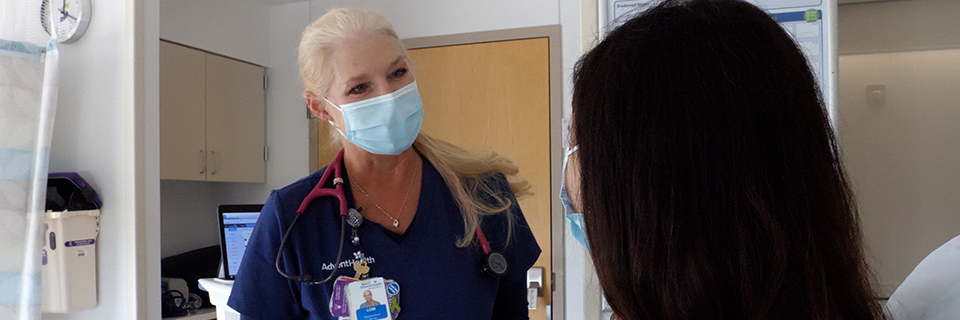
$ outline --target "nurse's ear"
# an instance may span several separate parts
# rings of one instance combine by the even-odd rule
[[[326,104],[323,98],[315,94],[314,92],[308,90],[304,92],[304,98],[306,99],[307,105],[310,111],[317,117],[323,120],[328,121],[333,121],[334,119],[331,114],[327,111],[325,106]]]

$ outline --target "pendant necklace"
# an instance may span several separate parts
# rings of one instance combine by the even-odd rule
[[[392,220],[393,220],[392,224],[394,228],[399,228],[399,219],[402,214],[403,210],[408,199],[409,195],[414,179],[411,179],[409,184],[403,201],[399,212],[396,218],[389,214],[367,194],[357,179],[352,179],[357,186],[361,193],[377,207],[381,212]]]

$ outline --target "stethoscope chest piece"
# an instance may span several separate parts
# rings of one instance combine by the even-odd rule
[[[502,276],[507,273],[507,268],[508,264],[506,259],[501,253],[495,252],[491,252],[485,255],[484,259],[481,266],[482,272],[487,275],[493,277],[498,277]]]

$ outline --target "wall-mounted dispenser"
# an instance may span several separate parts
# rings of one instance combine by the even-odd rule
[[[43,227],[43,244],[41,254],[41,286],[42,290],[41,311],[45,313],[69,313],[94,308],[97,304],[97,281],[96,244],[99,232],[99,221],[101,201],[94,190],[77,173],[51,173],[48,178],[47,201]]]

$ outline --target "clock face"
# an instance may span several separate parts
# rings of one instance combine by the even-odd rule
[[[43,0],[41,7],[41,22],[44,29],[49,35],[51,32],[51,26],[56,31],[57,41],[63,43],[69,43],[75,41],[80,38],[84,32],[90,20],[90,0]]]

